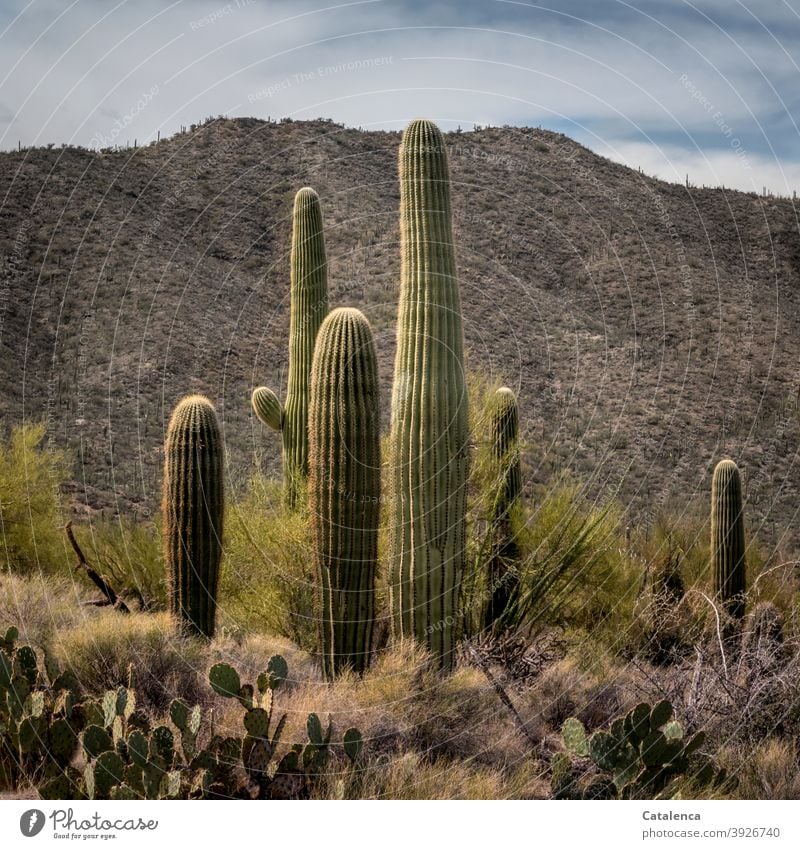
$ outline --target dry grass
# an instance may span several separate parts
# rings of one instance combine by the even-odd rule
[[[0,627],[14,625],[18,628],[22,640],[36,646],[45,646],[54,632],[80,625],[88,616],[94,616],[95,611],[81,606],[83,599],[82,586],[66,577],[47,576],[43,574],[23,576],[0,572]]]
[[[54,632],[51,638],[51,647],[55,656],[64,667],[73,671],[85,692],[96,693],[130,683],[136,688],[139,706],[163,712],[173,697],[180,696],[195,703],[206,697],[207,689],[202,683],[206,662],[206,649],[200,641],[180,635],[168,614],[122,614],[109,610],[104,610],[79,626]]]
[[[791,639],[771,663],[741,653],[722,662],[708,633],[688,656],[667,666],[656,666],[640,655],[621,657],[583,630],[561,632],[559,654],[549,656],[539,672],[520,680],[496,660],[492,672],[505,687],[527,729],[540,742],[535,746],[524,736],[484,675],[463,656],[453,675],[440,678],[425,651],[409,642],[383,650],[363,678],[346,674],[332,685],[323,680],[315,657],[284,637],[228,630],[207,644],[178,634],[168,614],[121,613],[80,605],[81,597],[69,579],[5,576],[0,579],[0,625],[17,624],[24,639],[48,649],[76,674],[87,691],[95,694],[133,679],[140,705],[161,721],[170,699],[177,696],[213,709],[216,732],[241,734],[242,711],[237,702],[216,696],[206,682],[210,666],[221,660],[235,665],[244,681],[254,681],[274,653],[285,656],[291,677],[276,695],[276,711],[288,714],[283,746],[305,739],[306,718],[312,711],[333,722],[335,742],[348,727],[358,727],[366,741],[364,752],[354,768],[338,750],[313,795],[323,798],[548,798],[549,756],[564,747],[559,732],[567,716],[578,716],[589,729],[607,728],[611,720],[637,703],[669,698],[686,730],[707,729],[709,749],[740,783],[725,793],[737,798],[798,798],[796,737],[800,734],[800,655]]]
[[[770,739],[746,753],[734,748],[723,748],[718,756],[719,762],[737,775],[739,783],[736,797],[747,799],[800,800],[800,755],[796,740]]]

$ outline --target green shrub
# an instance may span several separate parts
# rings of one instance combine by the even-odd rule
[[[69,560],[68,544],[62,530],[65,522],[61,487],[70,475],[65,453],[48,448],[44,443],[45,424],[27,424],[12,429],[8,439],[0,442],[0,535],[3,541],[0,564],[16,573],[51,572],[61,570]]]
[[[540,623],[565,624],[573,628],[591,628],[597,636],[603,627],[613,620],[613,633],[617,635],[627,630],[639,585],[637,567],[625,553],[620,528],[621,512],[615,503],[601,504],[591,502],[579,485],[563,477],[542,495],[533,514],[519,534],[519,542],[522,555],[520,566],[520,589],[516,605],[511,609],[506,621],[515,627],[529,627]]]
[[[316,648],[315,588],[314,563],[306,513],[287,507],[280,484],[259,474],[253,477],[244,495],[229,505],[226,528],[225,551],[219,597],[219,613],[222,625],[246,631],[264,631],[287,637],[305,650],[312,651]],[[297,503],[306,504],[304,492]]]
[[[158,525],[152,522],[137,522],[121,517],[113,520],[101,520],[82,527],[75,526],[74,531],[88,560],[97,571],[107,577],[111,585],[117,593],[140,608],[152,611],[166,609],[167,596],[163,556],[163,546]]]

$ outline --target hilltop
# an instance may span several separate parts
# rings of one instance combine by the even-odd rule
[[[289,229],[293,194],[303,184],[315,187],[322,199],[328,245],[330,304],[358,306],[372,322],[379,351],[384,423],[388,418],[399,268],[397,153],[399,133],[350,130],[327,121],[269,123],[254,119],[220,119],[143,148],[97,152],[71,147],[0,153],[0,410],[5,428],[23,420],[46,419],[52,443],[69,449],[75,460],[73,496],[78,509],[147,515],[158,505],[164,428],[172,406],[183,393],[201,390],[215,401],[223,422],[230,475],[242,482],[257,462],[276,469],[280,443],[250,415],[249,390],[262,383],[283,389],[287,362]],[[800,332],[800,240],[793,202],[722,189],[702,189],[666,183],[604,159],[560,134],[532,128],[489,128],[448,135],[455,223],[469,364],[518,390],[524,435],[528,442],[526,477],[529,487],[564,469],[574,471],[599,496],[617,492],[636,520],[651,520],[660,509],[705,505],[712,463],[727,452],[743,467],[751,524],[771,538],[792,527],[798,500],[797,469]]]

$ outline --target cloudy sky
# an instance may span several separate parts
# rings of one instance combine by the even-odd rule
[[[212,115],[310,118],[324,116],[351,126],[397,129],[418,114],[433,118],[444,128],[510,124],[542,126],[565,133],[598,152],[668,180],[731,186],[787,194],[800,187],[800,67],[800,0],[544,0],[355,0],[330,4],[315,0],[0,0],[0,149],[53,142],[100,146],[150,140]]]

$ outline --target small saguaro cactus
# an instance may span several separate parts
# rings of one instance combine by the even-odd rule
[[[377,557],[380,492],[380,437],[379,390],[376,354],[370,324],[360,311],[342,307],[331,312],[320,327],[313,361],[309,413],[309,505],[321,603],[320,627],[323,670],[329,681],[347,666],[361,673],[369,663],[375,608],[375,580]]]
[[[488,628],[504,615],[516,592],[519,578],[516,563],[519,551],[515,536],[515,524],[521,501],[521,473],[518,440],[519,421],[517,400],[513,391],[507,387],[501,387],[494,392],[489,402],[489,420],[492,456],[494,465],[493,501],[490,518],[493,536],[491,558],[489,563],[488,586],[489,599],[486,610],[484,625]]]
[[[442,132],[429,120],[414,120],[405,128],[399,154],[400,198],[401,275],[391,422],[392,527],[390,592],[394,634],[399,637],[413,637],[429,647],[445,671],[453,666],[459,624],[458,601],[464,566],[466,488],[468,473],[468,406],[464,372],[462,320],[453,235],[447,155]]]
[[[171,609],[189,631],[208,637],[214,634],[219,566],[221,561],[224,502],[222,440],[215,410],[210,401],[202,395],[191,395],[182,399],[174,409],[166,435],[162,509],[163,515],[163,530]]]
[[[725,607],[729,615],[736,620],[741,620],[745,612],[746,565],[745,558],[745,541],[741,477],[736,463],[729,459],[723,459],[717,465],[713,472],[711,504],[711,553],[713,565],[714,593]]]
[[[254,411],[263,423],[282,433],[284,479],[287,501],[292,506],[296,505],[298,491],[308,472],[308,410],[311,367],[317,332],[328,311],[327,266],[320,198],[313,189],[306,187],[297,192],[294,202],[291,254],[289,366],[285,406],[281,406],[274,392],[265,387],[258,387],[251,398]]]

